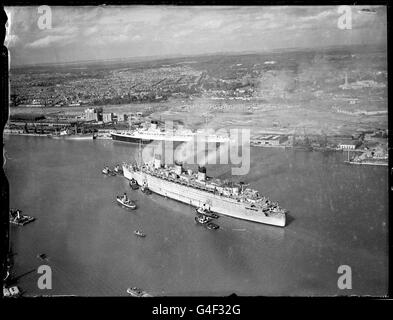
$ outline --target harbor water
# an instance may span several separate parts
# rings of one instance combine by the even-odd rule
[[[251,170],[246,176],[236,177],[236,181],[245,181],[290,211],[287,226],[282,228],[254,223],[222,216],[217,220],[220,230],[212,231],[196,224],[194,220],[195,208],[157,195],[146,195],[138,190],[132,191],[125,179],[119,176],[106,176],[101,173],[102,167],[132,160],[137,152],[137,146],[108,140],[80,141],[54,140],[43,137],[5,136],[6,161],[5,170],[10,185],[10,207],[21,209],[23,213],[35,217],[36,221],[23,227],[11,226],[11,238],[14,257],[13,275],[26,296],[49,295],[124,296],[128,287],[139,287],[155,296],[211,295],[220,296],[232,294],[247,295],[323,296],[328,295],[383,295],[387,293],[388,271],[388,168],[378,166],[351,166],[344,164],[346,155],[339,153],[328,153],[262,148],[251,148]],[[37,268],[44,263],[52,268],[52,290],[40,290],[37,285],[38,277]],[[338,288],[338,268],[342,265],[350,266],[352,271],[352,289],[342,290]],[[116,204],[115,197],[125,192],[137,203],[138,210],[128,211]],[[232,178],[228,166],[210,165],[206,174],[224,179]],[[145,238],[138,237],[133,233],[138,229],[147,234]],[[47,261],[38,260],[37,254],[47,254]]]

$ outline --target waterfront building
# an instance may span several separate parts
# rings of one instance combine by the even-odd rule
[[[255,142],[262,145],[277,146],[279,145],[288,139],[286,136],[269,134],[271,135],[264,135],[258,136],[254,138],[254,142]]]
[[[349,141],[341,142],[338,144],[338,148],[344,150],[354,150],[358,147],[359,143],[360,142],[355,140],[351,140]]]
[[[119,122],[123,122],[127,121],[127,115],[125,114],[117,114],[117,121]]]
[[[112,122],[113,120],[113,113],[103,113],[103,122],[105,123]]]
[[[86,121],[94,121],[98,122],[99,121],[103,121],[103,109],[101,108],[89,108],[85,110],[85,117]]]

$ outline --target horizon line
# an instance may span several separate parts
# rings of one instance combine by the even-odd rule
[[[167,59],[182,58],[206,56],[221,55],[227,55],[236,54],[240,55],[255,54],[264,54],[279,51],[315,50],[319,50],[336,48],[353,47],[359,46],[364,47],[373,47],[380,48],[387,47],[387,45],[383,43],[378,44],[353,44],[335,45],[312,47],[286,47],[263,50],[255,50],[233,51],[223,51],[192,54],[178,54],[158,55],[144,56],[124,57],[104,59],[86,60],[79,60],[59,62],[38,63],[22,64],[12,65],[12,56],[11,58],[10,69],[14,68],[31,67],[65,66],[74,65],[113,62],[125,60],[148,61],[157,61],[163,59]]]

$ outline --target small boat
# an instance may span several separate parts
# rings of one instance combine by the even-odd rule
[[[10,223],[15,224],[19,226],[23,226],[36,220],[35,219],[35,218],[31,216],[23,215],[20,219],[16,219],[10,220]]]
[[[37,258],[41,259],[42,260],[48,260],[48,258],[46,254],[42,253],[43,254],[37,254]]]
[[[18,297],[20,295],[20,291],[18,287],[17,286],[13,286],[9,288],[9,291],[11,295],[11,297]]]
[[[102,173],[106,175],[115,176],[116,174],[115,172],[111,170],[106,166],[106,168],[105,166],[102,170]]]
[[[152,297],[151,295],[141,289],[136,287],[131,287],[133,288],[129,288],[125,291],[129,294],[134,297]]]
[[[141,189],[142,192],[148,195],[152,194],[152,191],[146,186],[142,186]]]
[[[219,216],[208,209],[204,207],[198,207],[197,209],[196,207],[196,212],[201,215],[204,215],[212,218],[215,219],[219,218]]]
[[[123,206],[130,209],[136,209],[136,205],[135,202],[127,198],[124,199],[124,196],[117,196],[116,201]]]
[[[136,190],[139,189],[139,186],[137,182],[134,178],[132,178],[129,183],[130,186],[132,190]]]
[[[13,224],[20,226],[23,226],[31,222],[35,221],[35,218],[31,216],[25,215],[23,215],[21,210],[17,209],[10,209],[9,214],[9,221],[12,225]]]
[[[140,237],[146,237],[146,234],[145,234],[139,230],[135,230],[134,233],[136,235]]]
[[[8,288],[4,287],[3,288],[3,296],[6,297],[10,297],[11,295]]]
[[[114,172],[118,174],[122,174],[123,172],[123,171],[120,166],[121,165],[116,165],[114,168]]]
[[[207,223],[211,222],[212,219],[204,215],[197,215],[199,216],[195,217],[195,220],[198,224],[203,225],[207,224]]]
[[[4,297],[19,297],[21,293],[20,292],[19,288],[16,286],[11,286],[13,287],[8,287],[10,288],[3,287],[3,293]]]
[[[216,224],[212,222],[211,222],[207,224],[207,228],[211,230],[215,230],[219,229],[219,226]]]

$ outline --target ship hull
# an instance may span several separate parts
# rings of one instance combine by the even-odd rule
[[[207,142],[211,143],[215,143],[218,148],[222,143],[225,143],[229,141],[228,139],[211,137],[197,136],[198,135],[192,136],[185,136],[157,135],[147,135],[144,137],[140,137],[128,134],[116,133],[111,133],[112,140],[118,141],[139,144],[139,143],[144,144],[148,144],[154,141],[159,142],[165,143],[170,142],[176,146],[186,142],[196,141],[196,139],[203,139]]]
[[[95,136],[93,135],[66,135],[62,136],[50,135],[49,137],[53,139],[57,139],[72,140],[91,140],[95,139]]]
[[[144,144],[148,144],[152,142],[154,140],[146,140],[139,138],[134,137],[126,135],[116,134],[112,133],[111,136],[114,141],[117,141],[131,143],[139,144],[140,143]]]
[[[141,144],[146,145],[154,142],[156,143],[160,143],[162,144],[162,148],[165,148],[165,143],[167,143],[167,142],[163,140],[149,139],[145,139],[134,137],[119,134],[115,134],[111,134],[113,140],[123,142],[137,144]],[[169,143],[173,144],[170,146],[175,149],[185,141],[172,141]]]
[[[178,183],[159,178],[139,171],[132,171],[127,166],[123,166],[124,177],[130,180],[133,178],[141,185],[147,183],[148,188],[153,192],[172,199],[197,207],[207,204],[213,212],[235,218],[276,226],[284,227],[286,223],[286,215],[284,214],[277,216],[267,216],[260,210],[249,208],[243,203],[236,202],[235,200],[217,194]]]

